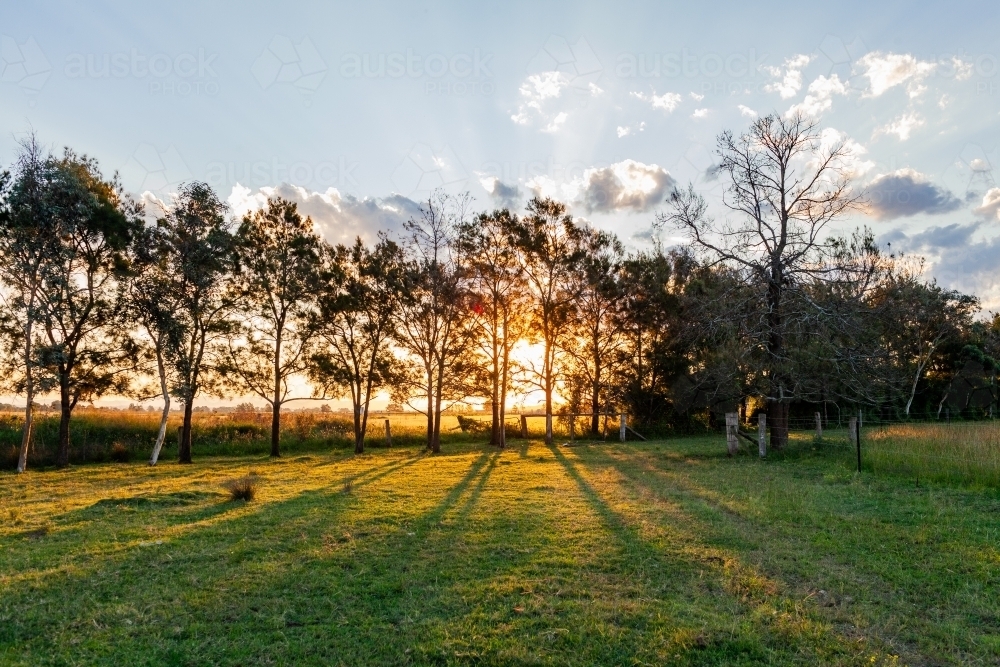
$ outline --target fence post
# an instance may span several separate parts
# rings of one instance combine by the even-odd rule
[[[520,437],[525,439],[529,438],[528,437],[527,417],[523,413],[520,417]]]
[[[390,421],[387,417],[384,422],[385,428],[385,438],[387,447],[391,447],[392,445],[391,430],[390,425]]]
[[[626,440],[626,417],[625,413],[620,413],[620,441],[624,443]]]
[[[859,409],[856,421],[856,432],[855,437],[857,457],[857,471],[860,473],[862,469],[861,436],[862,420],[862,414]]]
[[[823,432],[822,421],[820,412],[815,412],[815,419],[816,439],[821,440],[823,436]]]
[[[729,456],[734,456],[738,448],[738,423],[739,417],[738,413],[725,413],[727,447]]]
[[[758,413],[758,438],[759,456],[762,458],[766,457],[766,414],[763,410]]]
[[[569,414],[569,435],[570,443],[574,443],[575,429],[575,424],[576,414]]]

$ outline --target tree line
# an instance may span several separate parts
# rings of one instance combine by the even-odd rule
[[[183,407],[178,460],[190,463],[192,409],[200,395],[256,395],[271,408],[271,455],[280,456],[281,409],[290,401],[349,397],[352,403],[355,451],[363,452],[372,398],[383,390],[425,414],[427,448],[440,451],[442,412],[457,402],[481,398],[491,408],[490,444],[505,447],[506,404],[513,393],[537,389],[545,397],[545,441],[552,443],[556,396],[563,398],[562,412],[589,415],[590,432],[599,433],[601,415],[623,411],[644,428],[683,431],[707,415],[739,410],[746,419],[760,409],[767,413],[773,448],[785,445],[792,411],[869,408],[898,418],[953,409],[991,415],[996,406],[1000,318],[977,319],[978,300],[923,279],[921,261],[880,248],[867,228],[839,236],[830,225],[865,207],[865,198],[852,181],[850,146],[826,141],[810,120],[772,116],[757,119],[744,134],[720,134],[714,176],[724,181],[723,220],[713,220],[703,197],[692,187],[673,191],[654,221],[651,249],[628,251],[617,237],[574,218],[561,202],[536,196],[521,210],[473,211],[471,197],[435,192],[396,236],[381,232],[374,243],[329,244],[293,203],[277,197],[237,220],[210,185],[184,183],[171,201],[154,210],[129,198],[116,176],[104,177],[96,160],[69,150],[53,155],[28,136],[9,170],[0,175],[0,264],[4,389],[26,398],[18,471],[24,471],[33,431],[33,407],[38,394],[59,393],[60,414],[57,464],[69,464],[71,414],[77,405],[110,394],[162,400],[162,416],[150,463],[158,460],[173,399]],[[514,348],[523,341],[537,344],[538,358],[518,358]],[[668,248],[667,235],[682,234],[688,243]],[[292,390],[305,380],[313,389],[307,397]]]

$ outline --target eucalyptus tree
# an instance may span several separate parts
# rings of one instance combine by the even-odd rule
[[[425,398],[427,426],[427,447],[434,452],[440,451],[440,423],[445,401],[459,401],[467,395],[469,388],[463,381],[468,378],[464,369],[471,340],[468,324],[470,305],[467,290],[467,268],[456,240],[459,227],[466,219],[470,199],[468,195],[451,196],[439,191],[430,196],[419,217],[411,218],[405,225],[406,236],[404,247],[408,257],[405,289],[406,299],[402,301],[396,316],[396,341],[415,357],[420,368],[419,378],[413,385],[417,396]]]
[[[280,457],[280,423],[282,406],[289,401],[306,400],[310,396],[292,396],[291,378],[306,371],[314,331],[311,318],[321,281],[321,242],[310,217],[302,218],[295,203],[279,198],[270,198],[265,207],[245,215],[236,233],[235,244],[237,263],[234,279],[240,323],[237,336],[230,338],[223,374],[231,386],[262,399],[271,407],[271,457]]]
[[[317,335],[317,346],[310,358],[309,375],[318,396],[350,397],[352,404],[355,453],[364,452],[370,404],[376,393],[386,389],[395,393],[408,385],[408,364],[394,353],[391,343],[396,332],[397,318],[405,298],[407,263],[402,250],[396,242],[382,236],[373,248],[368,248],[359,237],[352,246],[327,247],[323,271],[324,283],[318,292],[313,328]]]
[[[471,301],[473,338],[484,377],[485,391],[491,404],[491,445],[503,448],[506,444],[506,402],[511,386],[512,365],[511,354],[514,347],[525,335],[527,325],[524,277],[516,236],[518,221],[516,214],[507,209],[501,209],[488,213],[483,213],[459,225],[457,242],[467,263],[469,292]]]
[[[40,257],[37,290],[33,298],[33,307],[25,313],[25,320],[33,320],[39,333],[25,369],[33,369],[39,388],[57,390],[59,395],[60,417],[56,463],[61,467],[69,464],[70,422],[72,412],[81,400],[87,401],[111,391],[122,390],[136,364],[136,352],[118,317],[122,305],[119,285],[126,272],[129,249],[141,225],[141,207],[124,195],[117,178],[104,179],[95,160],[66,149],[61,156],[45,156],[41,161],[41,227],[51,234]]]
[[[568,357],[567,376],[574,389],[571,393],[586,401],[586,407],[591,414],[590,429],[594,436],[600,431],[600,413],[606,408],[610,397],[609,386],[614,373],[617,352],[625,342],[625,327],[621,314],[627,289],[623,283],[621,271],[624,258],[624,249],[621,243],[613,234],[585,227],[580,240],[583,256],[570,275],[578,283],[573,291],[578,292],[575,316],[569,326],[570,334],[563,344]]]
[[[163,352],[168,374],[173,380],[172,393],[183,401],[184,409],[178,457],[181,463],[191,463],[191,434],[193,403],[203,390],[219,391],[218,363],[224,342],[236,329],[232,317],[238,302],[232,279],[235,262],[235,239],[227,207],[207,183],[191,182],[181,186],[177,195],[158,220],[154,251],[163,281],[162,288],[171,307],[172,319],[163,340],[166,344]]]
[[[719,172],[727,181],[722,203],[731,216],[721,225],[708,216],[706,201],[691,188],[672,193],[669,211],[661,216],[661,222],[669,222],[685,231],[693,245],[712,259],[739,272],[745,282],[758,288],[762,345],[756,370],[759,377],[766,378],[765,394],[773,447],[780,448],[787,443],[789,405],[797,396],[789,366],[786,332],[792,320],[809,314],[788,312],[790,292],[835,270],[829,263],[836,247],[828,232],[829,225],[860,205],[862,196],[851,189],[852,159],[850,144],[842,140],[831,141],[818,131],[816,123],[797,114],[785,118],[773,114],[755,120],[748,131],[738,136],[724,131],[718,139]]]
[[[58,237],[57,230],[58,218],[54,213],[51,182],[55,176],[45,152],[33,134],[22,141],[12,172],[5,172],[0,178],[0,280],[3,284],[3,330],[6,353],[4,357],[6,389],[25,395],[26,403],[17,467],[17,472],[24,472],[33,432],[35,399],[37,388],[35,365],[35,349],[41,342],[35,326],[38,319],[38,308],[43,281],[43,266],[53,254]]]
[[[135,397],[141,400],[157,394],[162,401],[160,422],[148,465],[156,466],[165,440],[171,404],[171,393],[177,385],[175,367],[169,363],[170,356],[176,358],[176,350],[182,334],[182,323],[178,316],[182,294],[174,284],[176,276],[171,273],[174,264],[171,260],[171,245],[168,239],[166,225],[152,225],[142,229],[133,248],[130,277],[125,283],[127,308],[124,315],[135,330],[137,346],[141,349],[143,357],[155,364],[155,391],[143,383],[133,388]]]
[[[527,213],[513,225],[528,297],[530,301],[529,311],[531,318],[530,333],[543,345],[543,356],[540,368],[533,362],[528,370],[533,382],[544,394],[546,423],[545,443],[551,444],[553,439],[552,427],[553,397],[559,377],[558,370],[558,356],[568,332],[567,326],[576,315],[577,299],[582,288],[573,276],[585,254],[584,231],[567,212],[564,204],[548,199],[533,198],[527,205]]]

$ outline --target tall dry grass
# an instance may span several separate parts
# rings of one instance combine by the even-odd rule
[[[898,424],[865,428],[862,438],[863,464],[875,472],[890,472],[911,475],[920,480],[967,483],[990,486],[1000,486],[1000,422],[964,422],[948,424]]]

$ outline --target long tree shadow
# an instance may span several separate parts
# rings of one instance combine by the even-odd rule
[[[687,596],[714,579],[717,583],[709,589],[717,604],[717,592],[724,591],[729,599],[725,606],[739,617],[764,619],[756,636],[761,644],[755,645],[721,636],[711,640],[715,647],[742,659],[752,657],[756,660],[768,661],[788,652],[799,653],[805,647],[790,645],[774,618],[767,610],[797,608],[798,621],[811,629],[807,641],[825,639],[831,640],[845,652],[857,649],[857,645],[848,638],[827,628],[808,612],[798,608],[797,601],[780,596],[777,584],[727,551],[700,544],[700,529],[694,516],[670,514],[672,521],[687,523],[686,530],[675,524],[673,538],[683,540],[682,544],[663,543],[663,548],[656,548],[641,536],[639,531],[609,505],[569,458],[554,445],[551,451],[626,553],[638,563],[654,561],[671,566],[661,572],[669,572],[675,580],[670,588],[674,595]],[[590,465],[620,471],[613,458],[602,451]],[[642,483],[623,473],[623,478],[633,486]],[[732,646],[721,646],[730,641],[734,642]]]
[[[830,481],[819,478],[814,481],[823,495],[842,491],[844,503],[835,503],[836,510],[812,512],[797,503],[794,517],[776,516],[762,508],[753,509],[710,484],[700,484],[690,476],[651,456],[623,458],[607,452],[591,453],[594,465],[613,468],[627,482],[662,502],[675,504],[697,521],[703,542],[731,548],[760,564],[755,568],[784,583],[784,597],[811,598],[817,589],[829,589],[823,608],[816,608],[817,615],[839,617],[843,596],[850,592],[851,598],[872,606],[874,613],[868,613],[862,605],[852,605],[852,616],[862,616],[861,625],[869,627],[875,643],[896,647],[918,662],[923,660],[919,636],[907,628],[879,629],[887,605],[904,589],[910,595],[932,598],[940,595],[941,581],[955,576],[955,585],[990,585],[988,579],[969,572],[959,575],[934,565],[937,558],[934,538],[917,545],[900,562],[851,525],[855,522],[881,521],[885,535],[881,541],[912,541],[912,535],[927,528],[926,517],[919,521],[886,520],[883,508],[850,502],[850,486],[830,487]],[[762,491],[755,483],[749,492]],[[797,523],[793,530],[786,524],[793,520]],[[921,556],[911,553],[915,549],[925,553]],[[920,518],[920,509],[913,512]]]

